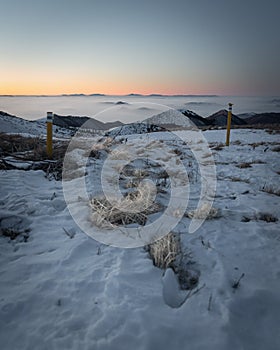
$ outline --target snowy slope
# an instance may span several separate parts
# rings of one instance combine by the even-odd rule
[[[279,141],[278,134],[269,134],[262,130],[240,130],[232,130],[230,147],[214,148],[224,141],[225,133],[220,130],[203,132],[212,148],[216,163],[218,184],[214,206],[222,211],[219,218],[205,221],[199,231],[191,235],[185,230],[191,220],[185,217],[176,229],[180,234],[184,249],[200,273],[197,292],[188,297],[188,291],[180,291],[170,269],[163,277],[163,271],[154,267],[144,248],[122,249],[103,245],[84,234],[75,224],[66,206],[60,182],[48,181],[42,171],[1,171],[1,199],[0,204],[1,228],[12,228],[23,231],[30,230],[26,240],[23,234],[14,240],[0,235],[0,346],[4,350],[25,349],[68,349],[121,350],[125,349],[146,350],[155,349],[168,350],[172,349],[211,350],[261,349],[278,350],[280,343],[279,327],[280,317],[280,233],[279,214],[280,196],[262,191],[265,184],[279,190],[279,152],[273,151]],[[170,135],[162,132],[146,135],[129,135],[127,144],[133,147],[155,139],[168,142]],[[266,222],[261,215],[265,213],[271,215],[279,221]],[[178,297],[186,300],[180,307],[176,307]],[[250,163],[250,167],[237,167],[244,162]],[[182,140],[188,134],[184,131],[180,131]],[[99,160],[94,161],[94,170],[98,165]]]
[[[170,109],[161,113],[151,117],[145,120],[145,122],[149,124],[160,125],[173,125],[185,127],[190,127],[194,126],[194,125],[189,118],[179,111],[174,109]],[[193,115],[196,115],[193,111]]]
[[[73,134],[73,130],[76,130],[83,125],[86,125],[86,129],[101,130],[107,130],[110,128],[117,126],[122,125],[122,123],[118,121],[114,122],[104,123],[93,118],[86,117],[72,116],[61,116],[55,114],[53,122],[53,131],[55,136],[70,136]],[[35,121],[31,121],[20,118],[9,114],[2,111],[0,111],[0,132],[9,133],[15,133],[28,134],[37,136],[46,134],[46,118],[42,118]]]
[[[180,111],[174,109],[171,109],[155,115],[146,119],[142,121],[124,125],[110,130],[107,134],[111,136],[122,135],[142,134],[148,132],[164,130],[169,128],[178,126],[183,127],[195,127],[195,125],[187,115],[192,115],[190,116],[196,117],[196,113],[189,111],[183,111],[187,114],[185,115]]]
[[[46,135],[46,117],[35,121],[31,121],[20,118],[0,111],[0,132],[15,134],[25,134],[31,136],[42,136]],[[54,136],[59,137],[68,137],[74,132],[68,128],[61,127],[53,125],[53,132]]]
[[[35,135],[39,135],[44,133],[45,126],[44,126],[43,122],[31,122],[15,116],[9,115],[8,113],[2,112],[0,110],[0,132],[11,133],[23,133]]]

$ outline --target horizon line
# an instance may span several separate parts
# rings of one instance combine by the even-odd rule
[[[243,94],[245,95],[229,94],[173,94],[161,94],[157,93],[145,94],[138,93],[120,94],[115,94],[93,93],[87,94],[83,93],[63,93],[59,94],[0,94],[0,97],[92,97],[96,96],[103,97],[101,96],[108,97],[279,97],[280,95],[250,95]]]

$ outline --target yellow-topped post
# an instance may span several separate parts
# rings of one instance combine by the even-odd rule
[[[229,146],[230,140],[230,136],[231,122],[232,112],[232,108],[233,104],[231,103],[228,104],[229,106],[227,121],[227,125],[226,142],[226,146]]]
[[[47,141],[46,148],[47,154],[49,158],[52,158],[53,149],[52,140],[52,134],[53,116],[53,112],[47,112]]]

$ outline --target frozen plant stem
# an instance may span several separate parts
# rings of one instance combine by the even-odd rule
[[[237,289],[239,287],[241,279],[246,275],[243,273],[242,274],[239,279],[235,282],[233,283],[232,288]]]

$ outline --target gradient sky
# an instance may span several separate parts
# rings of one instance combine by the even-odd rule
[[[280,36],[280,0],[260,0],[141,0],[0,0],[1,47],[0,62],[0,94],[32,94],[95,93],[118,94],[137,93],[251,95],[280,95]]]

